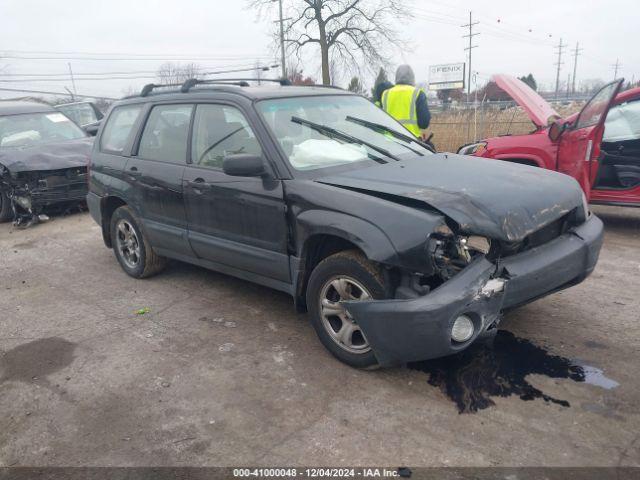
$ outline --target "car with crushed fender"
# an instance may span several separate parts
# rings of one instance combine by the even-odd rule
[[[18,101],[0,101],[0,223],[12,220],[19,226],[29,226],[45,218],[45,210],[55,207],[62,208],[84,203],[87,192],[87,170],[93,139],[66,116],[49,105],[34,102]]]
[[[162,270],[169,259],[187,262],[286,292],[300,311],[306,311],[321,342],[336,358],[356,368],[384,367],[454,354],[495,333],[504,312],[582,282],[595,268],[603,238],[603,224],[590,211],[578,183],[568,176],[532,167],[435,152],[363,97],[335,88],[288,86],[285,82],[256,86],[243,80],[207,81],[189,80],[179,87],[146,86],[141,93],[113,104],[93,148],[87,206],[123,270],[134,278],[146,278]]]
[[[507,135],[485,139],[461,147],[457,153],[529,165],[556,171],[572,176],[580,183],[590,202],[594,204],[640,207],[640,87],[620,92],[623,81],[618,80],[606,85],[589,100],[579,113],[562,118],[545,99],[519,79],[506,75],[497,75],[492,78],[496,85],[509,94],[528,115],[536,128],[530,133],[523,135]]]

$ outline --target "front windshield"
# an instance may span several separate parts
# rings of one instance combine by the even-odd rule
[[[74,123],[62,113],[56,112],[49,112],[45,113],[21,114],[16,115],[0,116],[0,148],[10,148],[34,146],[59,141],[73,140],[86,137],[85,133]]]
[[[335,95],[331,96],[297,97],[260,101],[258,107],[288,158],[289,162],[296,170],[305,171],[360,162],[370,162],[387,163],[410,157],[429,155],[433,153],[412,139],[412,134],[381,110],[366,99],[356,96]]]

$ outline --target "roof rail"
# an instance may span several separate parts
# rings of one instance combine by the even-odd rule
[[[172,87],[178,87],[182,85],[180,84],[155,84],[151,83],[144,86],[141,91],[140,94],[141,97],[145,97],[149,95],[155,88]]]
[[[301,85],[296,85],[294,86],[303,87],[308,87],[327,88],[340,90],[344,90],[344,88],[334,85],[313,84],[299,84]]]
[[[200,84],[225,85],[234,85],[243,87],[247,87],[251,81],[260,82],[268,82],[277,83],[284,87],[292,84],[288,79],[275,79],[253,78],[231,78],[217,79],[201,80],[194,78],[192,78],[185,81],[181,86],[181,92],[186,93],[193,87]]]

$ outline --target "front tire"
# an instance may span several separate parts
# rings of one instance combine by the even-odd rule
[[[160,272],[166,265],[166,258],[157,255],[151,247],[147,238],[141,228],[139,220],[128,206],[122,206],[115,210],[112,216],[110,224],[111,243],[116,257],[124,271],[129,275],[135,278],[147,278]]]
[[[355,368],[371,369],[379,365],[367,340],[362,331],[341,305],[341,302],[347,300],[352,301],[389,298],[388,289],[385,284],[381,270],[356,249],[337,253],[325,259],[316,266],[309,279],[306,296],[312,324],[322,344],[339,360]]]
[[[13,211],[11,201],[5,193],[4,191],[0,190],[0,223],[4,223],[11,220],[13,217]]]

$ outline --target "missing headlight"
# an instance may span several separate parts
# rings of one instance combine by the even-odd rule
[[[15,203],[25,210],[30,211],[31,211],[32,207],[32,202],[30,197],[26,196],[14,196],[13,199]]]
[[[451,278],[463,269],[478,255],[485,255],[489,253],[491,245],[490,240],[479,236],[462,236],[435,234],[429,242],[429,253],[436,270],[440,277],[445,281]]]

